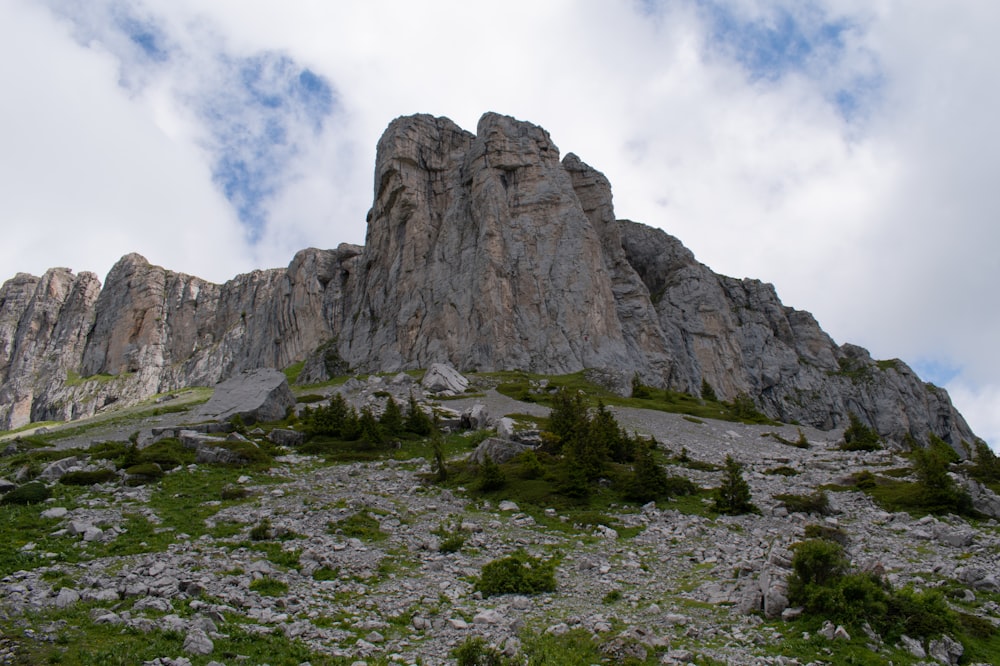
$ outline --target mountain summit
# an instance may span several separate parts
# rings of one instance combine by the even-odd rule
[[[874,361],[862,347],[835,344],[809,313],[783,306],[771,284],[720,276],[698,262],[679,240],[655,228],[615,218],[609,180],[571,153],[562,158],[547,132],[536,125],[487,112],[472,135],[447,119],[418,114],[393,120],[378,143],[373,202],[365,247],[343,244],[334,250],[303,249],[286,269],[254,271],[219,285],[152,265],[135,253],[122,258],[111,270],[102,289],[95,275],[52,268],[40,278],[20,273],[0,286],[0,428],[15,428],[32,421],[77,419],[115,402],[125,404],[186,386],[213,384],[242,371],[262,367],[282,368],[305,360],[302,381],[320,381],[333,373],[394,371],[447,362],[465,371],[520,370],[542,373],[566,373],[591,368],[697,395],[710,388],[721,400],[749,397],[759,410],[776,419],[830,429],[844,425],[853,413],[891,442],[938,435],[963,455],[975,436],[944,390],[924,382],[900,360]]]

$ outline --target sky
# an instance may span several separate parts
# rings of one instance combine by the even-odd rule
[[[187,0],[0,0],[0,280],[61,265],[103,277],[121,255],[137,251],[153,263],[219,282],[253,269],[286,266],[298,249],[364,242],[377,140],[392,118],[417,112],[446,116],[472,132],[486,110],[507,114],[545,127],[564,154],[572,151],[611,180],[617,216],[659,227],[676,236],[717,273],[772,282],[786,305],[810,311],[835,341],[864,345],[877,359],[902,358],[926,380],[945,387],[978,436],[1000,446],[1000,335],[1000,181],[1000,3],[978,0],[511,0],[500,3],[459,1]]]

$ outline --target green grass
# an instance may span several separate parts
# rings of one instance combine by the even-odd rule
[[[32,438],[49,444],[65,439],[84,436],[95,430],[112,427],[126,427],[133,423],[137,431],[143,421],[160,415],[187,411],[193,407],[206,402],[212,395],[213,389],[209,387],[191,387],[177,393],[184,399],[180,404],[162,405],[155,402],[160,396],[153,396],[137,405],[84,419],[73,425],[58,424],[50,431],[40,435],[32,435]]]
[[[388,538],[388,534],[381,530],[379,521],[367,511],[361,511],[338,521],[331,521],[328,526],[332,533],[341,532],[345,537],[354,538],[368,542],[375,542],[382,541]]]
[[[280,597],[285,595],[288,590],[288,585],[282,581],[268,576],[264,576],[251,582],[249,589],[263,596],[274,597]]]
[[[283,369],[282,371],[285,375],[289,384],[294,384],[304,368],[305,361],[299,361]]]
[[[32,613],[31,620],[33,627],[52,627],[51,640],[34,640],[24,635],[24,618],[15,617],[0,619],[0,633],[17,644],[17,664],[58,664],[62,666],[131,666],[161,657],[183,655],[183,633],[157,630],[146,633],[118,625],[93,623],[90,613],[95,609],[110,608],[110,604],[80,602],[62,610],[43,609]],[[346,666],[354,660],[346,658],[337,658],[315,652],[300,641],[287,638],[281,631],[261,635],[244,627],[238,616],[229,616],[224,626],[223,634],[213,639],[215,649],[211,655],[201,656],[187,655],[194,666],[203,666],[213,660],[228,663],[237,655],[244,655],[247,663],[258,664],[266,663],[272,666],[297,666],[305,661],[317,666]],[[50,634],[39,630],[40,638]]]
[[[689,394],[657,388],[648,388],[649,398],[622,397],[587,380],[585,371],[572,374],[552,376],[515,372],[481,373],[476,376],[497,383],[496,389],[499,393],[518,400],[551,406],[553,394],[560,388],[584,392],[588,403],[593,407],[600,399],[606,404],[684,414],[701,419],[713,419],[756,424],[780,425],[762,415],[742,415],[735,405],[718,401],[705,400]],[[546,389],[540,391],[537,387],[542,380],[549,381]]]

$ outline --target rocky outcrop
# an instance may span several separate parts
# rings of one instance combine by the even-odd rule
[[[279,371],[267,367],[239,374],[219,384],[208,402],[196,409],[192,415],[192,421],[208,420],[227,421],[237,416],[249,424],[278,420],[285,417],[288,410],[295,405],[295,399],[288,385],[285,375]]]
[[[922,382],[906,364],[898,360],[874,361],[865,349],[849,344],[838,346],[821,328],[810,313],[783,306],[772,285],[749,279],[739,280],[719,275],[697,262],[680,241],[662,231],[624,220],[620,224],[622,241],[628,260],[648,288],[673,362],[668,384],[680,390],[698,394],[705,381],[721,399],[730,400],[740,394],[751,396],[762,411],[784,422],[800,422],[827,429],[846,425],[849,413],[854,413],[888,439],[900,443],[908,434],[922,442],[933,432],[966,453],[960,442],[974,442],[974,435],[943,389]]]
[[[629,359],[600,237],[588,217],[548,134],[539,127],[495,114],[484,115],[474,136],[445,119],[419,115],[395,120],[378,144],[375,196],[359,278],[357,316],[344,322],[342,354],[353,367],[387,370],[423,367],[444,360],[461,369],[523,369],[544,372],[570,372],[594,366],[636,366],[638,359]]]
[[[941,389],[925,384],[901,361],[875,361],[862,348],[834,343],[810,314],[783,306],[771,284],[719,276],[697,261],[680,241],[657,229],[615,219],[610,185],[604,176],[571,153],[562,158],[545,129],[489,112],[472,135],[447,119],[418,114],[392,121],[378,144],[373,200],[365,247],[342,245],[335,250],[303,249],[286,269],[255,271],[219,285],[154,266],[138,255],[126,255],[111,271],[102,290],[94,275],[53,268],[42,279],[20,274],[0,287],[0,427],[87,415],[113,403],[132,403],[154,394],[192,385],[210,385],[249,369],[286,367],[303,361],[301,380],[314,383],[352,369],[371,372],[424,368],[444,362],[462,371],[510,369],[556,374],[592,369],[698,395],[708,385],[721,400],[748,395],[760,410],[775,418],[830,429],[843,425],[853,412],[891,441],[937,434],[962,453],[975,436]]]

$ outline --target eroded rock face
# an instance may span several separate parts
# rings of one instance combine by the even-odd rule
[[[800,422],[826,429],[843,426],[852,411],[890,440],[900,442],[908,434],[924,442],[932,432],[958,447],[961,441],[972,442],[975,436],[942,389],[923,383],[906,364],[898,360],[875,362],[865,349],[849,344],[838,346],[822,329],[810,313],[783,306],[772,285],[749,279],[739,280],[719,275],[696,261],[691,253],[675,238],[659,230],[624,220],[620,225],[625,255],[649,289],[673,362],[669,385],[683,391],[699,394],[703,381],[709,384],[720,399],[730,400],[742,393],[753,397],[759,408],[772,417],[787,422]]]
[[[375,201],[369,224],[355,318],[344,323],[342,353],[353,367],[388,370],[425,367],[434,362],[448,362],[461,370],[495,368],[567,373],[587,367],[630,365],[600,236],[583,209],[569,173],[559,161],[559,152],[544,129],[497,114],[485,114],[474,137],[446,119],[418,116],[397,119],[389,127],[378,145]]]
[[[366,245],[300,251],[286,269],[255,271],[220,285],[151,265],[138,255],[126,255],[109,273],[103,291],[94,275],[53,268],[41,278],[20,274],[0,287],[0,427],[7,428],[34,420],[82,417],[115,402],[128,404],[156,393],[193,385],[211,385],[248,369],[281,368],[306,360],[301,378],[312,383],[351,369],[371,372],[421,368],[444,362],[462,371],[508,369],[562,374],[591,367],[698,395],[706,382],[722,400],[746,394],[770,417],[830,429],[844,425],[851,411],[892,441],[937,434],[965,455],[961,442],[975,437],[944,391],[923,383],[902,361],[876,362],[862,348],[834,343],[809,313],[783,306],[771,284],[719,276],[697,261],[680,241],[659,230],[615,218],[608,179],[570,153],[563,160],[545,129],[501,115],[487,112],[472,135],[445,118],[420,115],[393,120],[379,142]]]

